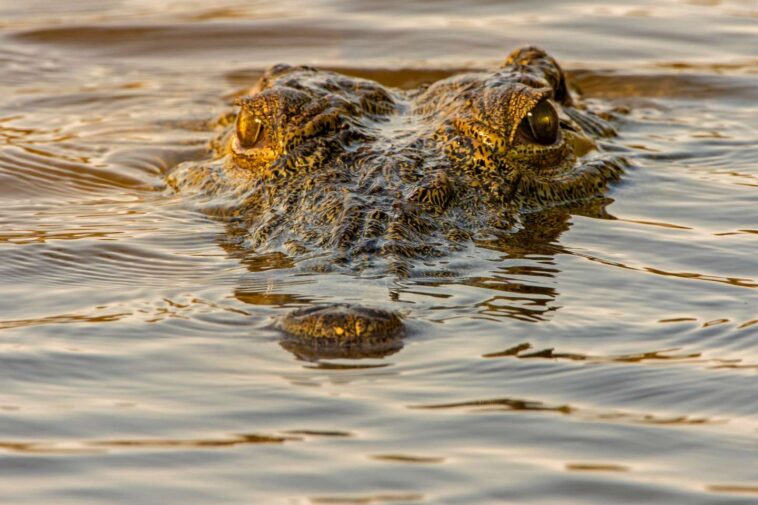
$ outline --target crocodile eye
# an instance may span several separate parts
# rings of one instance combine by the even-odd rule
[[[537,142],[543,145],[549,145],[555,142],[558,136],[559,122],[557,112],[551,103],[546,99],[539,102],[527,115],[528,122],[532,135]]]
[[[240,146],[244,148],[253,148],[261,136],[263,130],[263,126],[259,118],[252,117],[249,113],[242,109],[237,115],[236,126],[236,133]]]

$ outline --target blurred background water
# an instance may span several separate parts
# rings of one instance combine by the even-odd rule
[[[0,504],[273,503],[755,504],[758,496],[758,4],[752,0],[570,1],[360,1],[332,0],[263,2],[176,0],[0,1]],[[609,147],[625,153],[633,167],[611,192],[607,219],[565,214],[558,229],[532,228],[507,243],[484,245],[448,258],[452,279],[365,279],[356,274],[303,273],[285,259],[256,258],[229,246],[223,226],[165,187],[164,177],[177,163],[202,157],[213,134],[205,125],[229,109],[226,97],[253,82],[273,62],[308,63],[408,88],[466,68],[488,68],[524,43],[541,45],[559,60],[590,104],[630,109]],[[411,332],[402,351],[382,359],[302,361],[282,347],[271,321],[292,307],[322,301],[353,301],[404,312]]]

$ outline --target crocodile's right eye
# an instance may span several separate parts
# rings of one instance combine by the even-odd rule
[[[238,113],[236,123],[236,133],[240,146],[246,149],[254,147],[262,137],[263,127],[260,119],[252,116],[251,114],[243,109]]]
[[[526,116],[531,132],[534,138],[539,144],[546,145],[553,144],[557,139],[559,127],[559,122],[557,113],[554,107],[547,99],[543,99]]]

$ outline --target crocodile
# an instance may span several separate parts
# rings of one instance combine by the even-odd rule
[[[285,254],[298,265],[315,270],[375,271],[398,277],[409,277],[421,262],[444,257],[479,241],[515,233],[525,225],[524,217],[541,210],[601,198],[609,184],[620,179],[625,161],[599,151],[597,139],[616,134],[604,115],[592,111],[580,101],[557,61],[543,50],[532,46],[514,50],[496,70],[461,73],[411,90],[392,89],[373,81],[306,66],[275,65],[266,71],[255,86],[236,97],[236,110],[219,121],[222,132],[211,144],[213,154],[205,161],[183,163],[167,177],[174,190],[208,196],[213,214],[237,230],[236,237],[252,252]],[[395,349],[404,334],[402,319],[392,311],[338,304],[300,309],[284,316],[278,326],[300,343],[344,349]]]

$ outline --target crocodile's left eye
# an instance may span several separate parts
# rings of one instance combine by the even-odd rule
[[[552,104],[546,99],[539,102],[527,115],[528,122],[532,135],[537,142],[543,145],[549,145],[554,143],[558,138],[559,121],[557,113]]]
[[[252,116],[251,114],[243,109],[238,113],[236,123],[236,133],[240,146],[246,149],[254,147],[262,137],[263,130],[263,126],[260,119]]]

